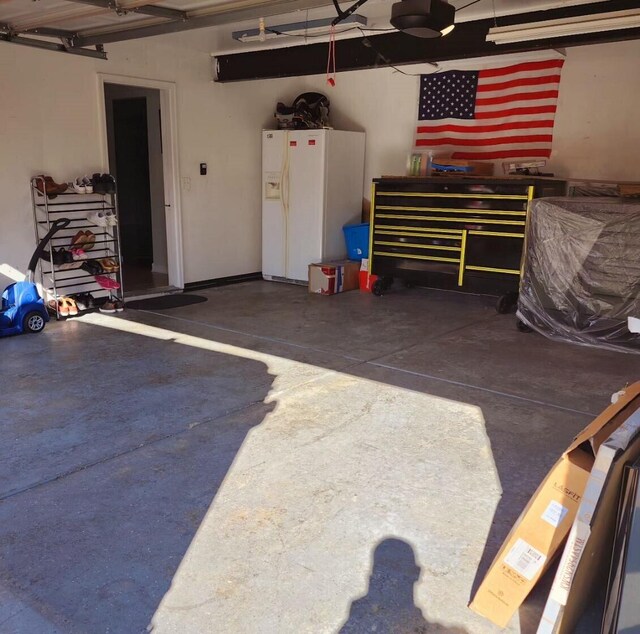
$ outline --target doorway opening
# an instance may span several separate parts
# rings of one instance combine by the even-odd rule
[[[129,296],[170,291],[167,230],[165,191],[164,156],[162,121],[161,93],[159,89],[104,82],[104,91],[109,171],[116,178],[119,210],[119,224],[121,241],[122,273],[125,294]]]

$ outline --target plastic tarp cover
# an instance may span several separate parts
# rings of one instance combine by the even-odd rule
[[[531,201],[526,240],[524,266],[518,305],[518,318],[527,325],[549,338],[622,351],[640,353],[640,334],[630,333],[628,326],[628,317],[640,317],[640,203],[617,198],[575,198],[542,198]]]

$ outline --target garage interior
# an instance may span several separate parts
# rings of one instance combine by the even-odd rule
[[[392,26],[393,0],[336,3],[331,0],[41,0],[0,2],[0,177],[4,228],[0,235],[0,289],[23,281],[38,242],[43,246],[34,270],[39,306],[23,315],[7,294],[0,313],[2,459],[0,469],[0,632],[22,634],[93,632],[365,633],[629,632],[640,626],[633,600],[634,515],[625,512],[639,447],[640,387],[640,220],[637,103],[640,86],[640,11],[634,1],[460,0],[418,3],[431,20],[444,4],[452,7],[456,28],[425,40]],[[481,85],[484,70],[550,64],[557,69],[549,136],[534,138],[528,150],[490,155],[485,142],[464,137],[419,143],[434,118],[419,113],[439,80],[463,72]],[[513,537],[521,537],[545,491],[542,482],[556,491],[517,564],[509,563]],[[319,92],[329,99],[328,120],[299,123],[296,97]],[[579,490],[547,474],[565,459],[575,467],[589,454]],[[322,226],[295,220],[296,205],[324,201]],[[363,264],[343,235],[342,224],[367,230]],[[303,156],[326,149],[323,182]],[[422,199],[444,201],[426,230]],[[476,155],[460,159],[445,149],[463,139]],[[570,558],[584,520],[590,531],[576,561]],[[286,146],[269,168],[268,141]],[[502,264],[503,247],[489,240],[509,240],[511,264]],[[49,240],[42,241],[56,220],[65,220]],[[558,591],[572,565],[567,595]]]

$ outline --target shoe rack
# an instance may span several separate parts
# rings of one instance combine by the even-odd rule
[[[54,236],[48,245],[49,261],[40,259],[40,280],[49,312],[59,320],[67,318],[60,315],[58,299],[78,293],[90,293],[97,299],[110,297],[124,302],[124,291],[122,279],[122,265],[119,228],[119,218],[116,193],[78,193],[71,188],[52,196],[41,193],[47,190],[43,177],[34,177],[30,182],[36,244],[40,241],[49,230],[52,222],[60,218],[67,218],[72,222]],[[86,252],[87,258],[64,264],[54,264],[54,249],[71,250],[73,237],[80,231],[91,231],[95,237],[95,245]],[[105,258],[112,258],[118,263],[118,271],[104,271],[99,274],[119,283],[119,289],[108,290],[98,283],[93,274],[81,268],[84,262],[98,262]],[[115,215],[116,223],[111,226],[99,226],[87,219],[92,213],[110,211]],[[56,300],[54,310],[47,301],[52,299]]]

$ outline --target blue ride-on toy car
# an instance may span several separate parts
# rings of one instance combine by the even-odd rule
[[[0,337],[25,333],[37,333],[42,331],[49,319],[48,313],[44,302],[38,293],[37,286],[33,283],[35,271],[38,261],[44,254],[48,244],[55,233],[69,225],[70,219],[62,218],[55,221],[48,232],[38,245],[29,262],[26,279],[9,285],[4,291],[1,298],[0,317]]]

